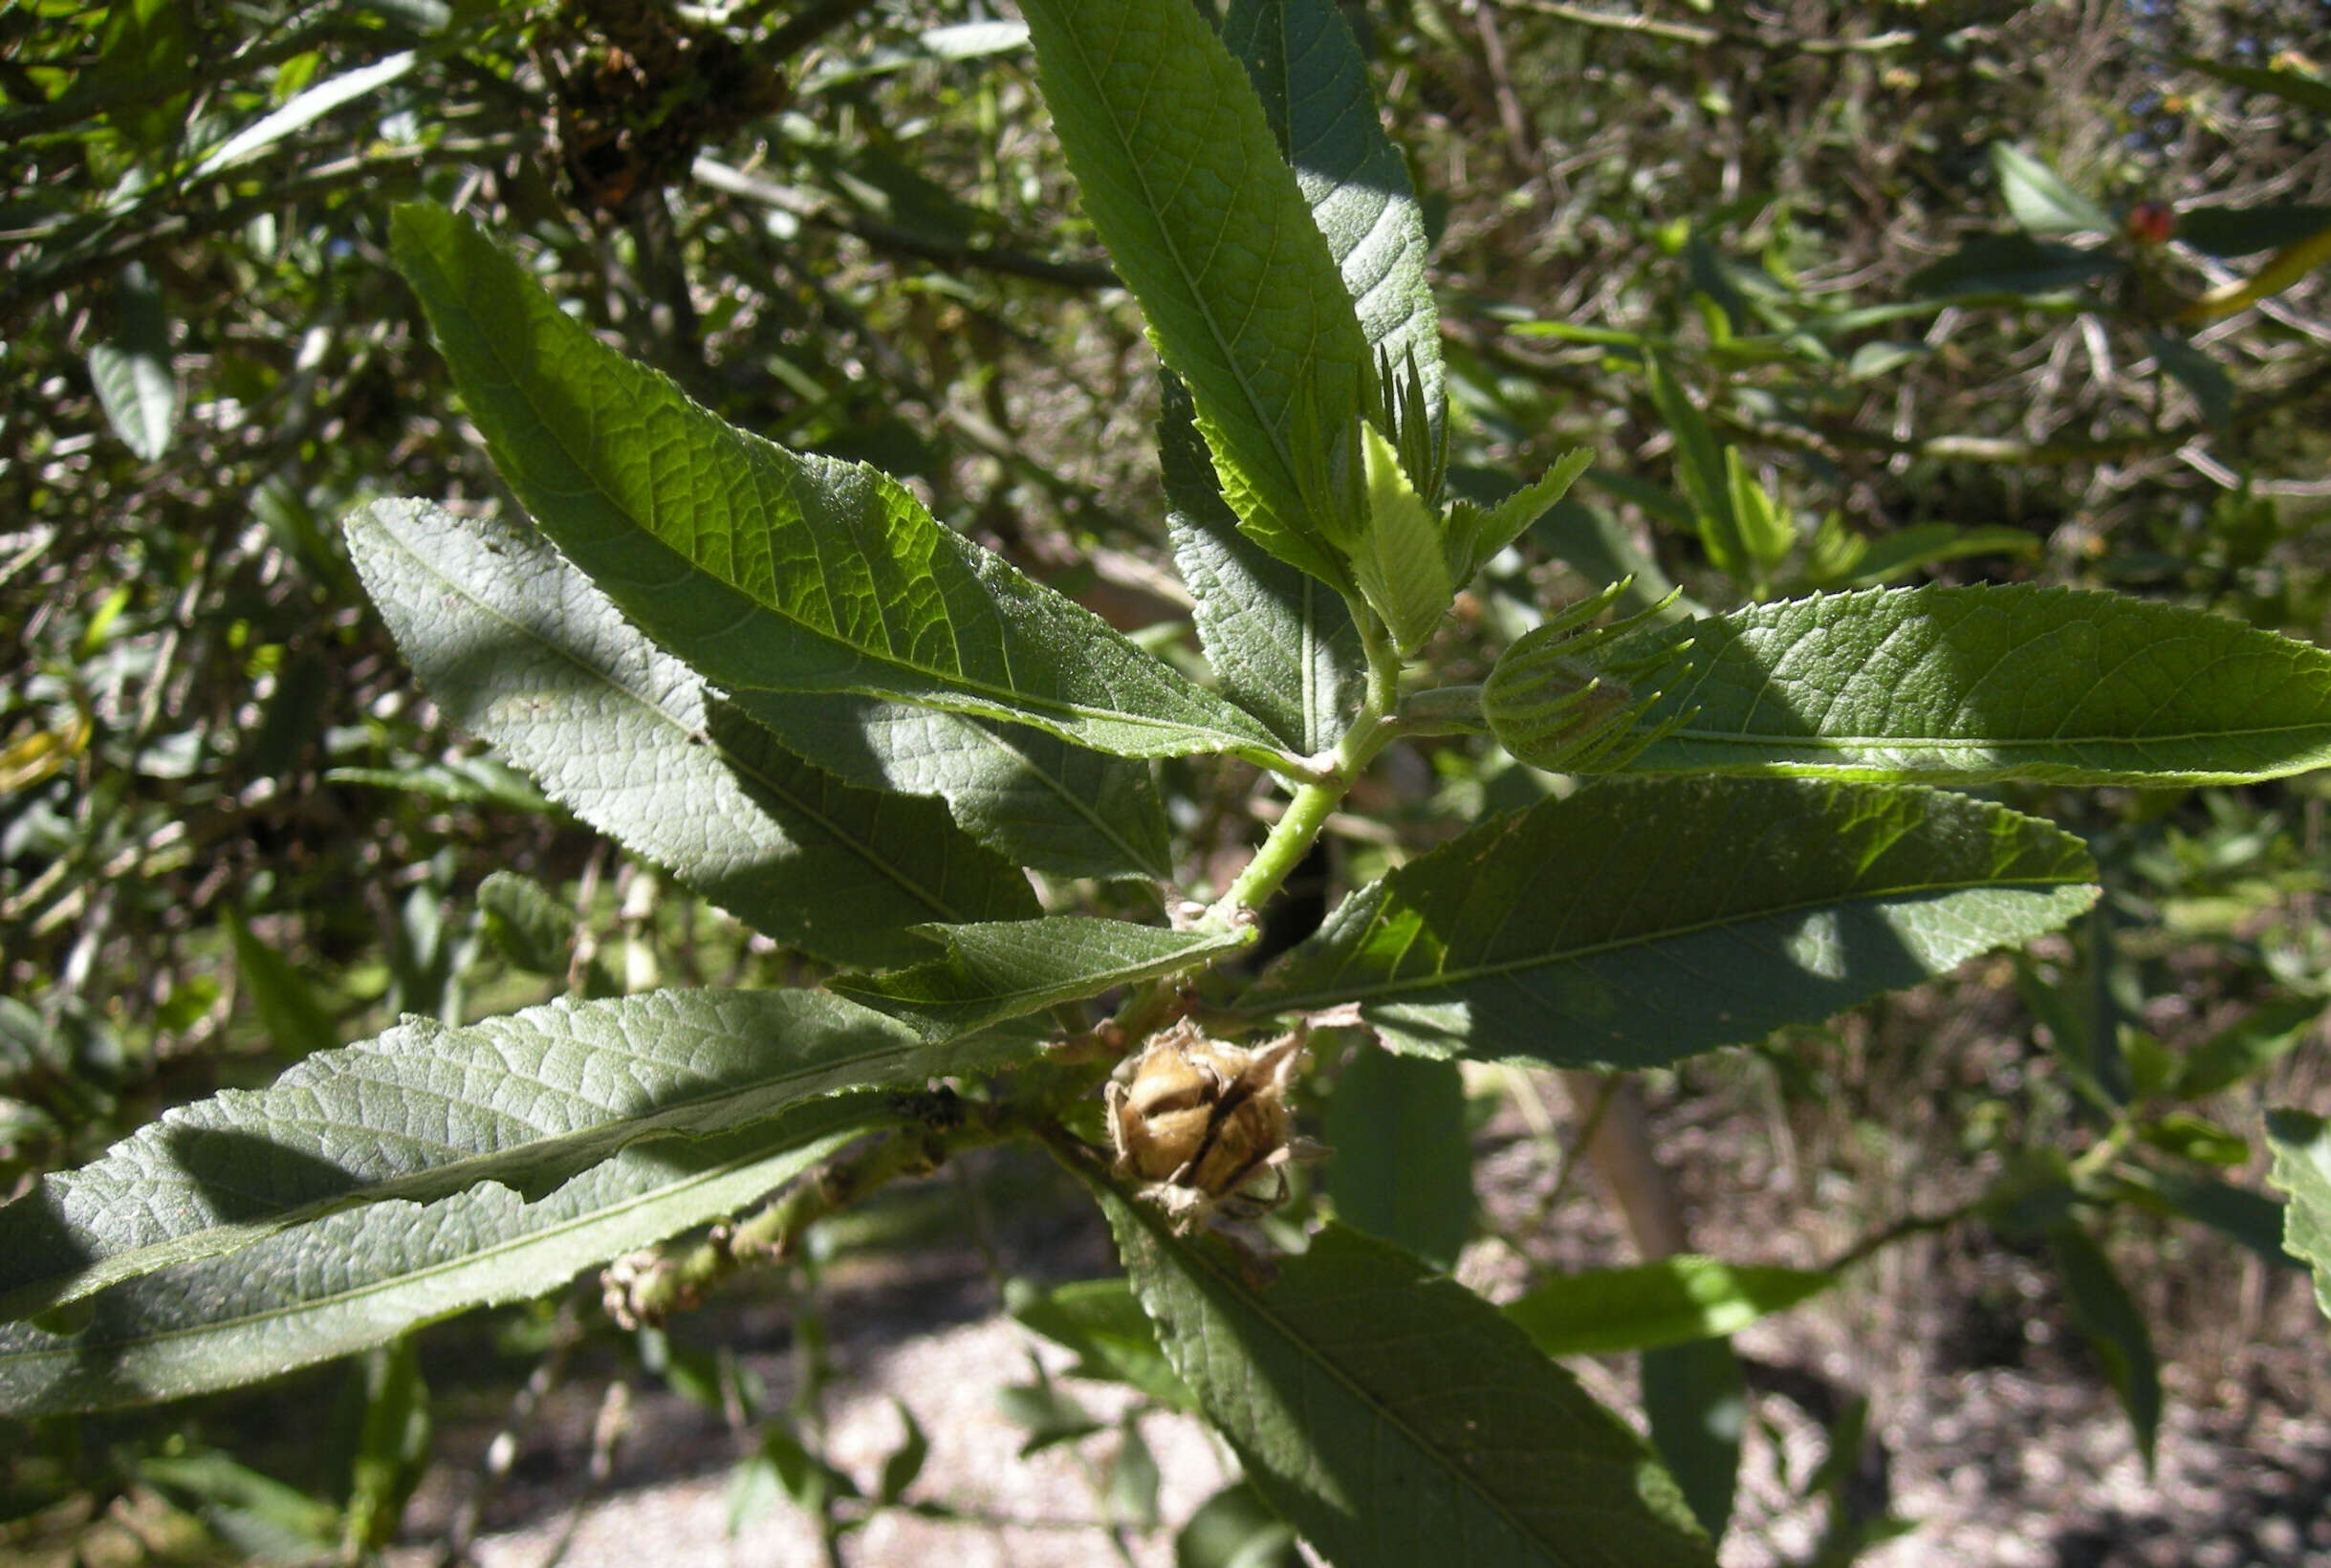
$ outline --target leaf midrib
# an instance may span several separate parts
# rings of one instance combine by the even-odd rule
[[[740,774],[753,780],[817,825],[881,873],[899,889],[952,923],[962,920],[961,913],[935,891],[924,886],[864,838],[845,829],[762,770],[752,766],[708,734],[703,742]],[[661,707],[627,687],[605,678],[604,673],[473,594],[465,584],[440,571],[374,513],[375,524],[414,564],[487,616],[518,634],[607,690],[617,694],[687,740],[697,733]],[[691,670],[688,678],[701,683]]]
[[[878,1051],[837,1058],[780,1077],[723,1087],[718,1092],[664,1102],[647,1115],[609,1118],[592,1125],[442,1164],[285,1209],[265,1218],[211,1225],[111,1253],[71,1271],[26,1279],[0,1292],[0,1301],[37,1297],[42,1305],[58,1304],[165,1268],[217,1256],[266,1239],[294,1226],[370,1204],[404,1198],[417,1191],[446,1196],[576,1147],[586,1148],[601,1139],[614,1138],[601,1158],[613,1158],[641,1141],[664,1133],[692,1137],[733,1131],[760,1119],[751,1115],[710,1127],[672,1128],[666,1124],[686,1113],[698,1113],[766,1095],[798,1079],[851,1069],[929,1049],[930,1042],[916,1036]],[[844,1095],[865,1084],[852,1081],[777,1104],[769,1111],[770,1120],[795,1104]],[[361,1134],[378,1134],[359,1124],[321,1121],[316,1123]],[[419,1086],[399,1085],[400,1092],[427,1093]],[[470,1106],[440,1091],[436,1099]],[[203,1131],[235,1131],[230,1126],[199,1128]]]
[[[686,570],[735,593],[763,613],[861,660],[890,666],[986,701],[991,716],[1010,721],[1032,712],[1062,715],[1071,720],[1106,721],[1162,732],[1202,736],[1223,743],[1223,748],[1257,760],[1277,755],[1266,737],[1225,730],[1209,722],[1166,719],[1120,708],[1105,708],[994,686],[959,670],[949,671],[912,663],[887,648],[876,651],[809,623],[704,566],[631,512],[607,488],[595,463],[582,456],[548,420],[522,375],[507,354],[501,337],[483,328],[439,269],[440,295],[461,311],[502,369],[506,385],[525,403],[536,427],[591,484],[591,493],[684,565]],[[894,687],[840,687],[872,697],[898,698]],[[957,633],[948,618],[949,642]],[[820,586],[830,586],[820,572]]]
[[[235,1318],[207,1320],[153,1334],[105,1342],[105,1348],[130,1348],[224,1333],[322,1310],[377,1294],[403,1289],[436,1275],[474,1265],[504,1252],[521,1250],[577,1229],[721,1179],[756,1164],[777,1160],[831,1139],[848,1140],[883,1125],[885,1117],[870,1114],[861,1125],[829,1131],[784,1150],[757,1150],[620,1202],[576,1215],[545,1229],[497,1242],[489,1247],[354,1288]],[[81,1351],[70,1342],[56,1347],[0,1353],[0,1366],[30,1364],[61,1356],[77,1358]],[[312,1215],[301,1224],[331,1216]],[[381,1202],[405,1201],[390,1197]]]

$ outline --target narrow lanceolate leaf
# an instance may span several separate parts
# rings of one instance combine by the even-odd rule
[[[916,705],[847,695],[740,692],[735,703],[791,751],[851,784],[866,789],[940,797],[963,830],[1020,864],[1063,877],[1168,877],[1171,873],[1170,829],[1146,764],[1084,749],[1039,730]]]
[[[850,692],[1032,725],[1099,750],[1142,756],[1230,751],[1272,761],[1276,750],[1251,718],[1141,650],[1093,615],[940,525],[901,484],[865,466],[794,453],[724,424],[659,375],[603,346],[472,226],[440,207],[401,207],[392,222],[396,254],[503,475],[550,536],[652,638],[728,689]]]
[[[1353,576],[1369,604],[1378,611],[1401,654],[1413,654],[1438,625],[1454,599],[1439,518],[1416,491],[1390,441],[1370,423],[1360,427],[1368,515],[1366,527],[1352,547]]]
[[[1322,580],[1278,560],[1243,534],[1220,490],[1185,385],[1168,372],[1164,378],[1159,429],[1163,478],[1169,503],[1168,531],[1178,569],[1195,602],[1194,620],[1203,647],[1230,698],[1261,720],[1282,742],[1308,756],[1335,746],[1364,689],[1365,661],[1357,627],[1342,598]]]
[[[2073,784],[2219,784],[2277,776],[2331,764],[2331,653],[2210,613],[2109,594],[2017,585],[1863,590],[1758,605],[1627,639],[1614,654],[1648,655],[1690,642],[1690,676],[1667,683],[1667,698],[1640,720],[1640,730],[1673,726],[1626,764],[1635,773],[1754,773],[1936,783],[1980,783],[2011,779]]]
[[[1677,481],[1688,502],[1710,562],[1723,572],[1738,576],[1747,570],[1750,558],[1734,511],[1721,449],[1707,418],[1658,356],[1646,352],[1645,357],[1649,387],[1656,404],[1674,440]]]
[[[1352,298],[1363,335],[1377,360],[1399,370],[1413,361],[1423,388],[1430,431],[1436,441],[1445,424],[1445,393],[1437,315],[1425,269],[1429,247],[1405,160],[1383,128],[1362,52],[1335,0],[1234,0],[1223,24],[1223,40],[1246,70]]]
[[[2331,1126],[2321,1117],[2295,1109],[2270,1111],[2266,1123],[2274,1162],[2268,1181],[2290,1197],[2283,1215],[2283,1249],[2307,1263],[2312,1271],[2319,1308],[2331,1317]]]
[[[2048,1228],[2047,1237],[2066,1300],[2078,1323],[2090,1341],[2128,1416],[2147,1472],[2151,1470],[2164,1397],[2157,1357],[2146,1319],[2099,1244],[2080,1226],[2068,1222]]]
[[[163,456],[171,443],[178,407],[177,386],[171,361],[168,323],[161,294],[141,262],[124,267],[116,291],[120,320],[113,338],[91,348],[88,359],[93,382],[112,428],[138,456],[150,462]]]
[[[778,747],[766,732],[708,693],[695,672],[647,641],[586,577],[529,529],[497,519],[457,517],[421,502],[380,501],[352,514],[346,527],[352,559],[421,681],[452,722],[488,741],[585,821],[674,873],[738,918],[789,946],[836,962],[882,965],[916,962],[928,948],[907,929],[920,922],[1019,918],[1036,913],[1035,897],[1017,869],[964,836],[936,802],[852,788]]]
[[[430,1202],[387,1200],[294,1225],[229,1255],[183,1264],[120,1283],[68,1311],[79,1320],[55,1332],[28,1323],[0,1324],[0,1413],[18,1417],[176,1398],[253,1380],[378,1344],[412,1327],[477,1306],[525,1299],[558,1287],[577,1272],[750,1206],[858,1136],[900,1122],[895,1094],[856,1093],[807,1102],[755,1126],[702,1140],[662,1140],[624,1150],[534,1200],[494,1181]]]
[[[1090,997],[1112,988],[1177,972],[1250,945],[1257,934],[1253,926],[1210,931],[1181,931],[1088,917],[1058,916],[1020,922],[926,926],[921,929],[947,949],[942,956],[892,974],[844,976],[829,982],[830,988],[904,1020],[928,1041],[942,1041],[1059,1003]]]
[[[898,1023],[837,996],[802,991],[735,992],[708,990],[544,1006],[456,1030],[411,1017],[377,1039],[311,1056],[263,1091],[232,1091],[167,1113],[82,1169],[52,1177],[0,1211],[0,1310],[18,1317],[159,1269],[232,1251],[323,1213],[394,1198],[425,1202],[488,1180],[536,1194],[641,1140],[659,1135],[706,1136],[771,1118],[796,1102],[852,1088],[907,1083],[1002,1054],[993,1046],[933,1050]]]
[[[1336,1568],[1408,1568],[1421,1562],[1605,1568],[1713,1565],[1713,1552],[1690,1522],[1672,1483],[1635,1436],[1478,1296],[1394,1249],[1331,1224],[1303,1254],[1260,1267],[1212,1235],[1182,1240],[1155,1210],[1100,1187],[1137,1296],[1158,1328],[1166,1355],[1265,1496]]]
[[[1470,1232],[1474,1203],[1470,1137],[1464,1088],[1456,1063],[1396,1056],[1364,1042],[1352,1053],[1337,1080],[1322,1132],[1333,1151],[1324,1181],[1339,1221],[1397,1246],[1441,1270],[1450,1270]]]
[[[1995,805],[1942,792],[1790,781],[1715,779],[1599,786],[1484,823],[1360,890],[1239,1003],[1249,1013],[1314,1011],[1354,1001],[1390,1045],[1430,1055],[1525,1059],[1563,1066],[1649,1067],[1717,1046],[1755,1041],[1785,1022],[1817,1022],[1876,994],[1944,973],[1973,954],[2062,926],[2092,902],[2094,867],[2079,839]]]
[[[1645,1264],[1591,1270],[1548,1280],[1508,1304],[1503,1311],[1548,1355],[1600,1354],[1648,1349],[1733,1334],[1764,1316],[1794,1306],[1836,1283],[1833,1274],[1769,1266],[1731,1264],[1713,1257],[1679,1253]]]
[[[1341,559],[1326,540],[1349,530],[1319,491],[1306,446],[1350,427],[1370,354],[1339,270],[1245,74],[1187,0],[1032,0],[1026,6],[1044,93],[1091,219],[1143,308],[1163,359],[1189,386],[1231,503],[1249,533],[1277,557],[1330,581],[1342,581]]]

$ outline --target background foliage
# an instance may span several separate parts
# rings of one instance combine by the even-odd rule
[[[809,979],[816,959],[754,937],[580,827],[421,699],[357,580],[336,523],[367,495],[411,491],[484,508],[501,496],[387,259],[389,206],[423,193],[489,213],[556,293],[728,420],[795,448],[869,461],[908,480],[940,518],[1133,630],[1184,617],[1151,462],[1155,363],[1073,197],[1018,28],[977,6],[824,4],[668,12],[625,6],[56,4],[0,17],[9,200],[0,231],[1,621],[12,656],[0,778],[0,1182],[82,1163],[165,1106],[246,1085],[410,1012],[454,1023],[557,994],[618,995],[666,982]],[[1559,594],[1619,563],[1704,601],[1913,577],[2118,586],[2322,642],[2331,344],[2320,270],[2242,298],[2330,205],[2321,7],[1793,6],[1756,14],[1395,2],[1349,10],[1428,216],[1457,434],[1450,487],[1485,499],[1579,445],[1597,460],[1574,500],[1491,566],[1429,657],[1460,675]],[[2158,1216],[2185,1212],[2273,1252],[2255,1096],[2306,1105],[2320,1070],[2296,1049],[2325,994],[2318,787],[2309,777],[2240,790],[2010,794],[2081,833],[2105,872],[2106,901],[2079,937],[1963,979],[1949,1009],[2033,1050],[1962,1055],[1897,1020],[1941,1003],[1893,1003],[1780,1049],[1656,1084],[1674,1104],[1727,1106],[1761,1072],[1788,1119],[1828,1138],[1874,1233],[1912,1213],[1980,1212],[2008,1245],[2049,1251],[2116,1383],[2147,1431],[2145,1321],[2180,1294],[2154,1280],[2131,1294],[2059,1203],[2105,1204],[2134,1256],[2175,1258]],[[418,1353],[403,1347],[283,1397],[343,1400],[342,1443],[276,1485],[231,1462],[235,1419],[183,1407],[7,1443],[12,1530],[51,1542],[120,1500],[174,1521],[159,1552],[251,1551],[237,1528],[362,1554],[387,1539],[426,1446]],[[1536,787],[1477,740],[1404,746],[1312,891],[1323,901]],[[1218,882],[1248,844],[1252,770],[1168,762],[1159,774],[1196,883]],[[1876,1191],[1926,1147],[1969,1173],[1950,1203],[1890,1205]],[[785,1493],[840,1516],[813,1459],[773,1421],[763,1455]],[[1931,1111],[1906,1117],[1900,1083],[1927,1085]]]

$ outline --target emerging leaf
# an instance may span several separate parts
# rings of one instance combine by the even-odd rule
[[[1391,443],[1370,423],[1360,423],[1367,509],[1367,527],[1351,545],[1352,569],[1363,598],[1380,614],[1403,656],[1413,654],[1432,633],[1452,603],[1455,591],[1445,561],[1439,519],[1413,488]]]

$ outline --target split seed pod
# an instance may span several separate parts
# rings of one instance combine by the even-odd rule
[[[1185,1230],[1219,1207],[1242,1214],[1261,1213],[1285,1199],[1284,1165],[1313,1151],[1305,1141],[1292,1139],[1284,1092],[1302,1056],[1302,1040],[1294,1034],[1254,1051],[1213,1039],[1186,1023],[1159,1036],[1107,1092],[1108,1122],[1120,1173],[1144,1182],[1144,1193],[1168,1210]]]

